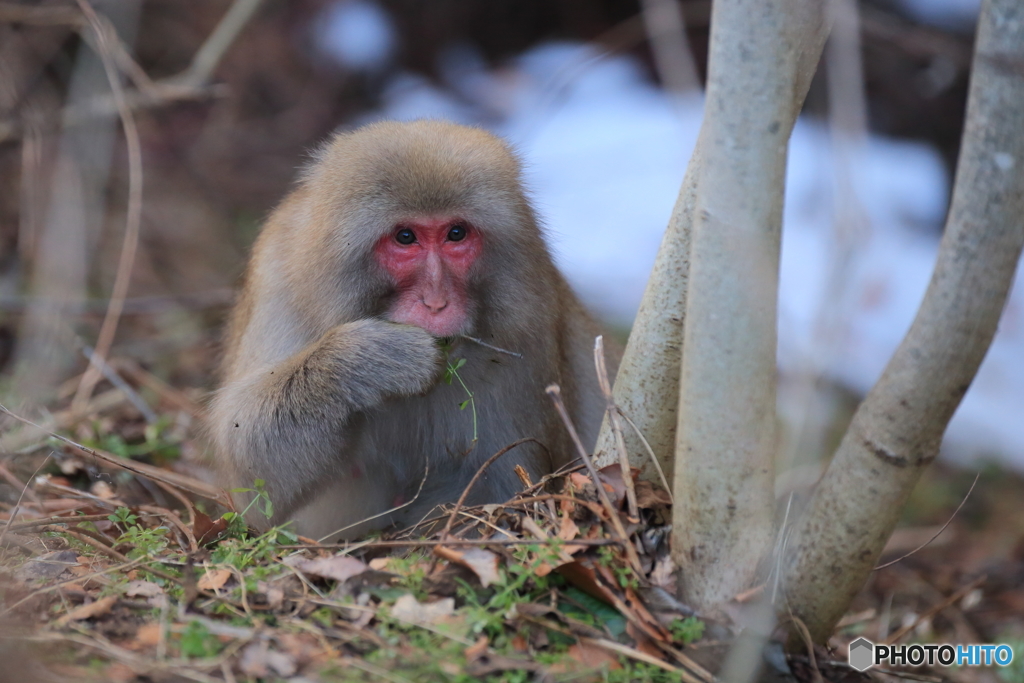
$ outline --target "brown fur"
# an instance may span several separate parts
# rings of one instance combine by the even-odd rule
[[[483,461],[516,439],[535,436],[546,448],[526,443],[499,459],[475,486],[470,503],[501,502],[521,488],[512,467],[520,463],[535,480],[576,455],[544,389],[556,381],[586,444],[594,443],[604,409],[592,363],[593,338],[600,332],[554,265],[521,186],[519,163],[503,142],[484,131],[441,122],[379,123],[336,137],[320,154],[294,191],[270,217],[256,243],[241,296],[229,322],[221,388],[213,399],[210,429],[229,487],[246,487],[263,478],[276,509],[274,523],[296,518],[299,533],[319,537],[387,510],[398,496],[408,501],[424,485],[415,503],[389,516],[348,529],[345,537],[392,522],[413,523],[438,504],[455,500]],[[458,374],[475,396],[479,441],[472,447],[472,412],[457,405],[467,398],[459,383],[440,382],[445,358],[436,341],[423,329],[384,321],[392,293],[387,276],[372,258],[373,244],[404,219],[437,214],[459,215],[481,231],[484,247],[469,276],[472,335],[496,346],[524,354],[521,360],[457,339],[450,357],[467,359]]]

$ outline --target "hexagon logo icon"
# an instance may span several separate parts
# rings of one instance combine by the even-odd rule
[[[874,647],[873,643],[862,637],[850,642],[848,662],[851,667],[858,671],[862,672],[873,665],[873,661]]]

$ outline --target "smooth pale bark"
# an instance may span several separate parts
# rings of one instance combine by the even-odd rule
[[[680,373],[690,257],[690,236],[701,166],[704,132],[709,122],[705,120],[686,171],[671,217],[656,257],[616,378],[613,391],[615,402],[645,436],[669,483],[673,483]],[[797,82],[793,95],[793,112],[798,111],[806,97],[827,33],[825,27],[819,27],[815,38],[817,46],[798,54]],[[631,428],[627,427],[623,433],[631,466],[641,469],[640,477],[660,483],[661,479],[647,454],[646,449]],[[603,466],[618,462],[614,436],[606,417],[595,447],[595,464]]]
[[[787,604],[778,606],[783,613],[790,610],[806,624],[815,642],[824,643],[874,567],[920,474],[937,454],[944,429],[969,386],[993,338],[1024,243],[1024,6],[1017,0],[985,0],[981,10],[965,128],[950,211],[935,270],[917,317],[880,379],[859,408],[837,452],[790,537],[785,578]]]
[[[683,576],[682,598],[699,610],[727,600],[751,585],[773,539],[778,263],[788,140],[803,98],[800,85],[807,83],[823,49],[825,20],[819,0],[717,0],[713,5],[701,167],[691,236],[689,277],[681,370],[674,482],[673,557]]]

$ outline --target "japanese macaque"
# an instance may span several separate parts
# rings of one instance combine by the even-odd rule
[[[466,503],[503,502],[523,487],[513,468],[520,464],[533,481],[577,456],[544,387],[555,382],[586,445],[593,445],[605,409],[593,363],[593,340],[600,331],[555,266],[521,186],[519,162],[503,142],[482,130],[435,121],[377,123],[336,137],[321,150],[294,190],[271,215],[254,247],[241,295],[229,322],[220,388],[213,399],[209,426],[228,486],[242,488],[262,479],[275,510],[271,524],[295,519],[295,531],[312,538],[349,537],[393,523],[415,523],[439,504],[455,501],[484,461],[519,438],[534,437],[497,460],[477,481]],[[250,522],[265,527],[269,522],[250,512]]]

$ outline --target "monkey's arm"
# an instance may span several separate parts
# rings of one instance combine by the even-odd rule
[[[276,365],[241,374],[241,378],[228,384],[217,394],[211,409],[212,432],[219,449],[228,461],[234,486],[251,487],[255,479],[263,479],[275,508],[274,521],[287,518],[296,508],[311,498],[328,478],[344,464],[345,429],[351,414],[377,406],[388,398],[423,393],[437,380],[441,367],[441,353],[432,336],[420,328],[370,318],[336,326],[307,347]]]

